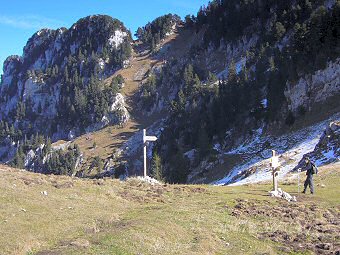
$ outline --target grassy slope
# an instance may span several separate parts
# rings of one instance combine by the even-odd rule
[[[124,182],[109,179],[99,180],[78,179],[67,177],[45,176],[12,169],[4,166],[0,166],[0,254],[241,254],[311,253],[312,250],[319,253],[331,243],[330,249],[337,250],[335,243],[340,243],[339,237],[340,225],[339,219],[340,201],[338,186],[340,178],[340,163],[322,168],[316,179],[317,191],[316,196],[298,195],[298,203],[290,203],[269,197],[267,191],[271,189],[269,184],[263,184],[235,187],[162,185],[152,186],[134,179]],[[282,183],[283,189],[294,194],[297,188],[295,180],[287,180]],[[47,191],[47,196],[40,192]],[[308,234],[303,235],[301,229]]]
[[[126,98],[131,118],[125,126],[121,127],[109,127],[96,132],[78,137],[74,142],[80,146],[81,151],[85,153],[85,158],[86,164],[88,167],[95,156],[99,156],[103,159],[107,159],[111,157],[114,150],[119,148],[126,141],[136,132],[142,128],[144,128],[152,123],[148,123],[141,118],[138,118],[133,110],[133,100],[134,94],[138,91],[139,81],[134,80],[134,74],[141,68],[149,69],[153,63],[149,59],[140,57],[138,55],[134,55],[131,67],[119,71],[113,76],[120,74],[125,78],[125,85],[121,92]],[[93,150],[93,145],[94,141],[98,146]],[[107,82],[111,82],[112,77],[107,80]]]

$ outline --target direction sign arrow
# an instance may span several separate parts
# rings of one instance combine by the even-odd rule
[[[157,139],[157,137],[155,136],[145,136],[144,139],[144,141],[156,141]]]

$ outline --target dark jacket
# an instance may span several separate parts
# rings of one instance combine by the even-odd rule
[[[305,165],[306,175],[313,175],[313,167],[311,162],[309,162]]]

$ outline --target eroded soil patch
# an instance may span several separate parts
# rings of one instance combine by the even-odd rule
[[[269,239],[273,241],[285,245],[281,248],[286,252],[299,251],[311,251],[317,254],[340,254],[340,214],[339,207],[330,209],[324,209],[313,203],[307,204],[292,203],[281,201],[277,203],[273,203],[269,201],[247,200],[237,199],[236,204],[231,211],[231,215],[240,218],[248,218],[248,217],[260,219],[262,218],[275,224],[275,222],[282,225],[282,229],[277,229],[277,226],[273,228],[266,227],[265,231],[261,231],[257,234],[259,239]],[[288,226],[293,226],[293,230]]]

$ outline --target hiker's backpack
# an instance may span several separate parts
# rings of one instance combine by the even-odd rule
[[[312,174],[318,174],[318,169],[314,163],[311,163],[312,167]]]

